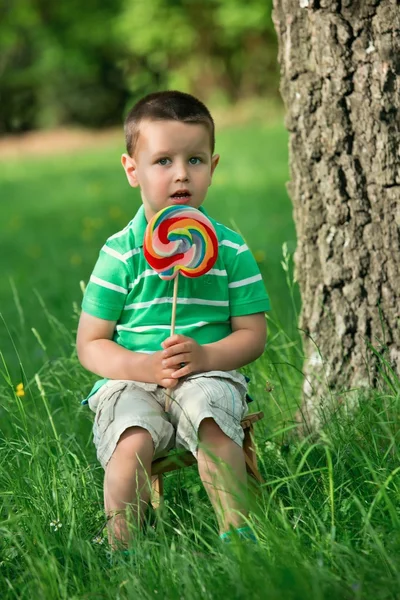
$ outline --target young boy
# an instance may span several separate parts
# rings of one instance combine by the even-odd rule
[[[235,370],[262,355],[266,341],[265,311],[269,309],[269,301],[256,263],[244,241],[238,234],[211,219],[219,239],[219,255],[213,269],[205,276],[194,279],[180,277],[176,319],[177,334],[169,337],[173,282],[160,279],[143,257],[143,238],[148,221],[162,208],[175,204],[192,206],[206,214],[202,206],[220,156],[214,153],[214,122],[207,108],[191,95],[174,90],[147,95],[132,108],[125,121],[127,153],[121,158],[129,184],[140,189],[142,205],[131,222],[121,231],[110,237],[102,248],[84,296],[77,337],[78,357],[84,367],[104,378],[96,384],[88,398],[90,408],[96,413],[93,430],[98,459],[105,470],[104,499],[110,544],[127,548],[134,537],[129,522],[141,523],[149,501],[152,459],[174,447],[188,448],[198,460],[199,473],[215,511],[223,540],[234,529],[246,535],[246,469],[242,447],[243,433],[240,423],[247,411],[245,378]],[[165,411],[165,388],[174,393],[169,415]]]

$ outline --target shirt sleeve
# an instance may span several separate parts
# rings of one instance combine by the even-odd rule
[[[226,253],[227,259],[226,264],[227,268],[230,310],[231,316],[243,316],[260,312],[265,312],[270,310],[270,301],[263,282],[261,274],[255,259],[246,244],[240,239],[240,243],[238,248],[228,247]]]
[[[99,256],[85,291],[84,297],[82,303],[82,310],[91,315],[105,320],[118,321],[124,308],[129,290],[129,283],[131,279],[127,263],[123,255],[105,245],[100,252]]]

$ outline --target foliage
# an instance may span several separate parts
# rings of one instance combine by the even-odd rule
[[[113,38],[105,35],[106,26],[114,17],[119,2],[102,3],[97,0],[90,0],[83,4],[74,0],[67,3],[55,3],[45,0],[35,3],[30,0],[16,0],[6,8],[0,26],[0,50],[2,55],[0,100],[2,105],[0,131],[18,131],[43,126],[52,126],[73,122],[90,126],[112,124],[120,114],[126,98],[126,92],[121,72],[115,65],[117,46]]]
[[[73,0],[67,3],[55,3],[48,1],[16,0],[4,4],[0,22],[0,100],[2,108],[0,118],[0,132],[20,131],[69,123],[102,126],[120,122],[126,105],[146,93],[165,87],[182,89],[197,94],[205,100],[232,101],[244,96],[274,93],[277,85],[276,42],[271,23],[271,0],[226,0],[208,0],[202,3],[195,0],[118,0],[111,2],[93,0],[83,3]]]
[[[247,96],[274,93],[276,88],[275,39],[271,17],[272,2],[263,0],[208,0],[201,2],[190,0],[177,0],[168,4],[163,0],[124,0],[123,9],[116,22],[118,35],[128,53],[125,63],[130,88],[135,98],[152,87],[188,89],[203,97],[215,96],[218,100],[230,101]]]

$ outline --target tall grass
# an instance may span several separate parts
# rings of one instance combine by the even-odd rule
[[[131,598],[134,594],[146,598],[350,598],[398,598],[400,542],[399,477],[399,389],[392,389],[383,377],[377,390],[359,394],[357,411],[350,414],[340,404],[317,440],[292,438],[293,412],[292,390],[298,389],[299,379],[292,367],[294,351],[301,354],[300,348],[287,339],[287,334],[270,319],[269,352],[247,371],[253,378],[254,409],[262,409],[266,415],[257,428],[258,461],[264,480],[249,519],[260,543],[253,547],[232,548],[219,543],[216,523],[195,467],[166,475],[165,505],[157,518],[151,512],[136,545],[137,555],[110,565],[103,529],[102,494],[102,472],[97,463],[91,441],[91,420],[88,409],[78,403],[91,378],[80,367],[72,349],[73,335],[47,311],[51,326],[58,329],[65,343],[57,359],[45,362],[33,378],[24,381],[24,396],[18,395],[4,362],[2,367],[0,463],[0,595],[11,598]]]

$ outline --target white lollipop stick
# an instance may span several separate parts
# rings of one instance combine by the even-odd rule
[[[177,299],[178,289],[179,271],[174,279],[173,299],[172,310],[171,325],[170,336],[174,335],[175,330],[176,314]],[[173,398],[173,393],[166,390],[165,393],[165,411],[168,412],[170,407],[171,401]]]

